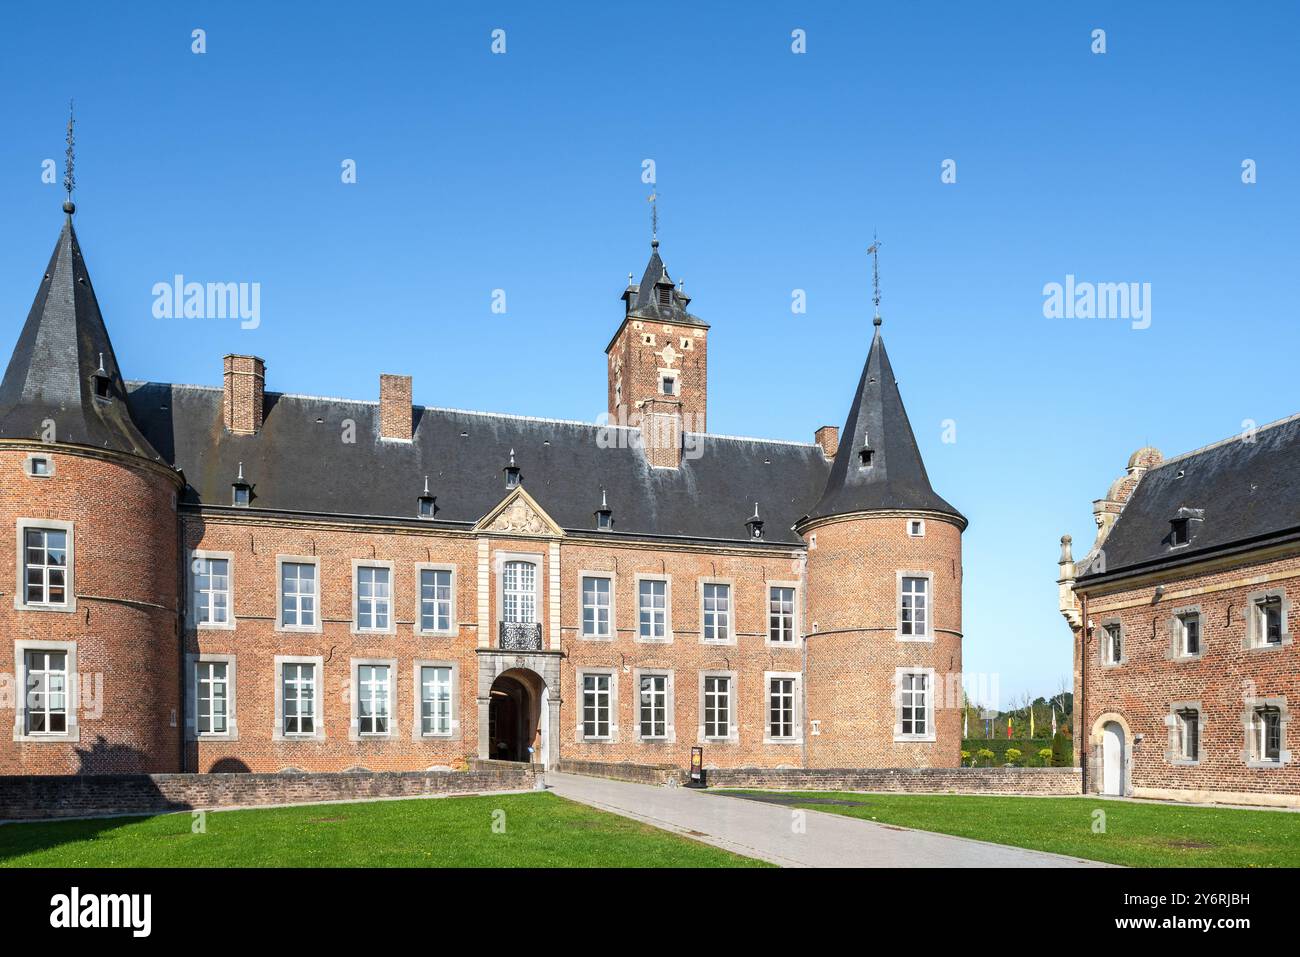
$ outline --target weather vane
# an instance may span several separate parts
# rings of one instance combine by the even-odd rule
[[[74,102],[70,100],[70,113],[67,127],[66,144],[67,142],[65,167],[64,186],[68,198],[65,207],[71,207],[75,186],[74,163],[75,159],[74,138],[74,125],[75,119]],[[71,213],[71,209],[66,210]]]
[[[867,251],[873,258],[873,291],[874,314],[873,324],[878,327],[882,322],[880,314],[880,288],[878,264],[878,252],[881,244],[873,231],[873,242]]]

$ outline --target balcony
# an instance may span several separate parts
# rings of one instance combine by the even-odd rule
[[[541,624],[537,622],[524,623],[520,622],[500,622],[498,646],[501,650],[522,651],[539,651],[543,649],[541,629]]]

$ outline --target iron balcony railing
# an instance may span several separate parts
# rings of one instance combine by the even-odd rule
[[[508,622],[499,622],[499,648],[504,650],[527,651],[539,651],[543,649],[541,630],[541,624],[537,622],[528,623]]]

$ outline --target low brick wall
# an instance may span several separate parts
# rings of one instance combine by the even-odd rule
[[[673,765],[643,765],[627,763],[612,763],[589,761],[578,761],[560,760],[555,767],[558,772],[605,778],[636,783],[655,785],[682,784],[686,781],[686,770]]]
[[[1053,768],[961,767],[957,768],[879,769],[805,769],[721,768],[707,770],[707,785],[711,787],[787,790],[828,790],[921,793],[1076,795],[1081,793],[1080,769],[1067,767]]]
[[[530,790],[536,785],[536,774],[529,766],[463,771],[307,773],[241,773],[38,776],[0,776],[0,820],[39,819],[161,812],[230,807],[300,804],[523,790]]]

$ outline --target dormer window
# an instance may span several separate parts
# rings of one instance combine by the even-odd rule
[[[747,520],[746,525],[750,538],[756,540],[762,539],[764,522],[759,515],[758,505],[756,502],[754,513],[751,518]]]
[[[515,461],[515,453],[512,447],[510,454],[510,459],[509,463],[503,470],[505,475],[506,485],[507,489],[513,489],[521,485],[521,471]]]
[[[236,479],[232,484],[232,504],[237,507],[248,507],[251,501],[251,485],[246,482],[244,477],[241,461],[238,468],[238,474]]]
[[[1189,518],[1178,518],[1171,520],[1171,546],[1175,547],[1189,544],[1190,539]]]
[[[860,468],[872,468],[874,461],[874,451],[869,448],[864,448],[859,451]]]
[[[111,387],[111,379],[106,371],[103,361],[103,353],[99,354],[99,365],[96,371],[92,376],[92,383],[94,394],[96,398],[108,400],[112,398]]]
[[[602,499],[600,507],[595,511],[596,525],[597,529],[604,530],[610,530],[612,527],[612,509],[608,506],[605,488],[602,488]]]
[[[659,288],[658,293],[659,305],[667,307],[671,305],[672,287],[668,286],[663,286]]]
[[[430,492],[427,475],[424,480],[424,487],[423,491],[417,500],[417,513],[420,518],[425,519],[431,519],[435,516],[436,506],[436,501],[434,496]]]

